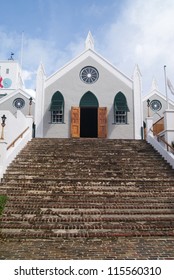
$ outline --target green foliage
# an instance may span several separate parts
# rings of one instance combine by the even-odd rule
[[[7,201],[7,197],[5,195],[1,195],[0,198],[0,215],[1,215],[4,209],[5,205]]]

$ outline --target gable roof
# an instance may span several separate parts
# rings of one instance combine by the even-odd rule
[[[87,49],[78,56],[69,62],[64,66],[47,78],[46,79],[46,87],[50,85],[58,79],[64,75],[69,71],[71,70],[80,63],[84,61],[86,58],[90,57],[100,64],[106,69],[114,75],[119,79],[125,83],[130,87],[132,87],[132,83],[133,83],[132,79],[127,76],[120,71],[112,64],[92,49]]]
[[[154,88],[151,92],[150,90],[150,93],[144,96],[142,100],[144,102],[151,98],[152,97],[154,96],[152,95],[157,95],[162,99],[165,101],[166,101],[166,96],[163,95],[159,90],[155,89]],[[169,98],[169,103],[174,106],[174,102],[170,99]]]
[[[28,100],[31,96],[27,91],[23,91],[25,90],[19,88],[19,89],[14,90],[12,93],[8,94],[0,99],[0,104],[4,103],[4,102],[13,97],[15,97],[15,95],[20,94],[27,98]],[[32,101],[35,103],[35,99],[34,97]]]

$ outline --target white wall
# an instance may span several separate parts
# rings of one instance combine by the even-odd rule
[[[0,113],[1,113],[0,118],[3,114],[4,115],[7,117],[6,122],[6,124],[4,128],[4,137],[5,141],[9,144],[21,133],[26,129],[27,125],[26,117],[24,116],[20,110],[17,110],[16,116],[14,116],[11,112],[7,111],[5,111],[1,110]],[[0,129],[2,129],[1,127],[0,125]]]
[[[7,111],[0,111],[2,117],[3,113],[7,118],[6,120],[6,124],[4,128],[4,139],[0,139],[0,177],[1,179],[5,171],[8,166],[20,151],[27,143],[27,142],[31,140],[32,136],[32,131],[33,117],[31,116],[27,116],[25,117],[18,109],[17,114],[17,116],[12,115],[11,112]],[[16,141],[14,145],[9,148],[10,144],[17,139],[20,134],[24,132],[24,130],[29,127],[29,129]],[[0,126],[1,131],[0,132],[0,136],[2,131],[2,127]]]

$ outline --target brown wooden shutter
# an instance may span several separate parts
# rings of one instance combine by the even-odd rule
[[[106,138],[107,136],[107,108],[105,107],[99,107],[98,110],[98,137],[101,138]]]
[[[71,110],[71,137],[78,137],[76,138],[80,137],[80,108],[78,107],[72,107]]]

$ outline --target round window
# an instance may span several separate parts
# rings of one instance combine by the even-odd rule
[[[86,66],[88,67],[84,67],[80,72],[80,77],[82,81],[88,84],[91,84],[97,81],[99,77],[99,73],[98,73],[97,69],[91,66]]]
[[[158,100],[152,100],[150,104],[151,109],[154,111],[159,111],[162,107],[162,105],[160,101]]]
[[[17,108],[18,109],[20,109],[24,107],[25,105],[25,101],[21,98],[16,98],[13,102],[13,106]]]

